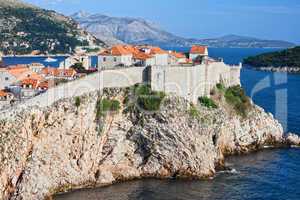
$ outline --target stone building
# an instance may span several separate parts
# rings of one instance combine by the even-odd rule
[[[206,46],[195,45],[191,47],[189,54],[189,58],[193,61],[194,61],[194,62],[198,60],[198,62],[203,59],[209,58],[208,57],[208,47]]]
[[[84,54],[76,54],[71,56],[67,58],[59,64],[59,68],[62,69],[69,69],[74,65],[78,63],[82,63],[83,68],[87,70],[89,70],[91,67],[91,60],[89,56],[83,53]]]

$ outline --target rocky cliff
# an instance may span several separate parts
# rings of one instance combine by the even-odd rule
[[[6,112],[1,116],[0,127],[0,199],[43,199],[56,193],[78,188],[100,186],[137,178],[152,177],[162,178],[173,177],[206,178],[214,176],[217,169],[224,167],[224,159],[226,155],[250,152],[266,146],[283,143],[283,130],[281,126],[273,117],[254,105],[245,119],[233,112],[220,101],[218,108],[207,108],[201,105],[193,106],[184,99],[171,95],[165,96],[159,112],[144,112],[128,104],[128,89],[109,89],[102,93],[94,92],[72,99],[64,99],[47,108],[34,107],[23,110]],[[120,101],[119,110],[103,115],[98,110],[99,100],[104,97]]]

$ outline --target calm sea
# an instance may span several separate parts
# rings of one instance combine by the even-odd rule
[[[49,67],[59,67],[59,64],[65,60],[67,58],[64,56],[51,57],[57,61],[51,62],[46,62],[47,57],[42,57],[36,56],[38,57],[4,57],[3,62],[4,60],[5,65],[9,65],[24,64],[29,64],[34,62],[37,63],[41,63],[46,66]],[[96,67],[97,65],[97,57],[93,56],[91,58],[91,65],[92,67]]]
[[[231,172],[220,172],[214,179],[207,181],[171,180],[148,180],[134,181],[127,183],[123,183],[103,188],[78,191],[56,197],[57,200],[130,200],[194,200],[205,199],[209,200],[220,199],[225,200],[229,199],[238,200],[266,199],[275,200],[300,200],[300,149],[279,149],[277,150],[268,150],[243,156],[236,156],[228,158],[227,163],[230,167],[236,169]],[[300,75],[288,75],[284,73],[279,73],[261,72],[246,68],[243,68],[241,75],[242,84],[248,95],[252,97],[255,103],[261,106],[267,111],[272,113],[283,125],[286,131],[300,133]],[[229,64],[238,64],[244,57],[277,50],[278,49],[234,49],[222,48],[216,49],[209,49],[211,56],[217,58],[222,57]],[[187,49],[178,49],[176,50],[187,51]]]

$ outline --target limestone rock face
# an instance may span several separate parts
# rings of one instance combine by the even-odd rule
[[[0,199],[43,199],[58,192],[85,187],[101,186],[135,178],[152,177],[178,177],[207,178],[213,176],[217,168],[223,166],[225,155],[247,152],[283,141],[283,130],[280,124],[269,115],[256,106],[246,119],[231,115],[221,108],[217,109],[210,109],[199,107],[199,117],[192,117],[189,112],[189,101],[173,96],[167,96],[160,111],[156,113],[148,113],[137,111],[125,112],[123,103],[119,113],[110,113],[102,120],[97,119],[95,109],[100,95],[96,92],[80,97],[80,106],[76,108],[74,99],[67,99],[56,102],[53,106],[43,109],[36,107],[16,112],[12,111],[13,117],[1,119],[0,124]],[[121,91],[108,92],[109,97],[123,101],[124,93]]]

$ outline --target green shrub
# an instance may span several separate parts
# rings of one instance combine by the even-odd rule
[[[80,97],[76,97],[75,100],[75,105],[78,109],[79,105],[80,107],[81,101]]]
[[[220,83],[219,82],[216,86],[216,88],[220,91],[225,91],[226,88],[224,84]]]
[[[134,88],[134,94],[137,96],[146,95],[150,95],[152,92],[151,87],[149,85],[145,85],[143,84],[141,85],[135,85]]]
[[[120,102],[117,100],[110,100],[105,98],[105,99],[100,100],[97,102],[96,109],[97,113],[96,114],[97,119],[99,119],[107,114],[107,112],[115,112],[119,111],[120,107]]]
[[[234,106],[234,108],[237,112],[239,114],[244,117],[246,117],[248,112],[252,107],[250,100],[250,98],[246,96],[245,91],[239,86],[235,86],[228,88],[225,93],[226,102]]]
[[[209,108],[218,108],[218,107],[215,102],[211,99],[207,97],[199,97],[199,99],[198,99],[201,105],[206,107]]]
[[[188,111],[189,115],[191,116],[189,117],[195,118],[199,118],[200,116],[200,114],[198,110],[195,106],[196,105],[191,105]]]
[[[140,107],[141,108],[147,111],[155,111],[159,110],[162,102],[165,96],[166,96],[164,92],[160,92],[152,91],[149,85],[136,85],[134,88],[134,93],[137,98],[137,102]]]

